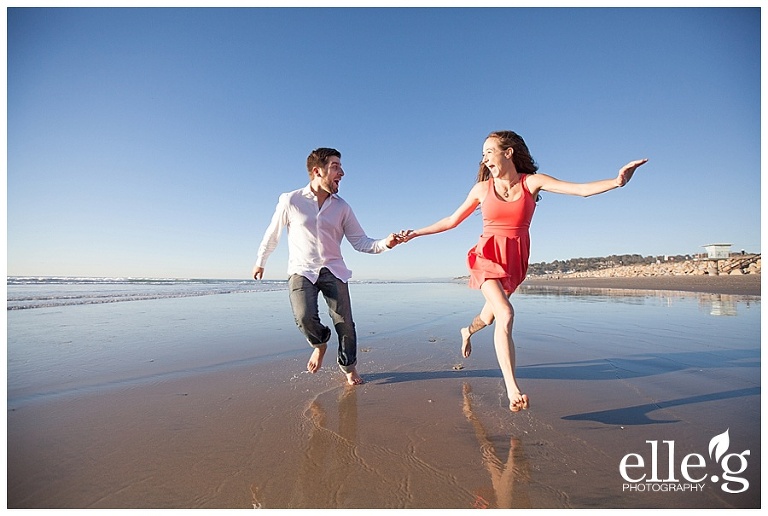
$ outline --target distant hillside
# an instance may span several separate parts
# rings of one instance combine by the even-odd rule
[[[667,276],[717,274],[761,274],[761,255],[748,253],[731,253],[730,258],[717,261],[708,260],[705,255],[692,256],[688,255],[648,256],[644,257],[638,254],[626,255],[612,255],[607,257],[575,258],[550,262],[530,263],[526,277],[562,278]],[[460,280],[467,280],[469,276],[454,278]]]
[[[530,264],[527,277],[565,278],[606,277],[634,277],[721,274],[739,275],[744,274],[761,274],[761,254],[731,253],[728,259],[710,260],[703,256],[692,257],[685,256],[642,257],[638,255],[627,255],[598,258],[580,258],[549,263]]]
[[[529,263],[528,275],[568,274],[568,273],[592,271],[630,265],[646,265],[669,261],[684,261],[692,259],[691,255],[661,256],[644,256],[637,254],[627,254],[623,255],[613,255],[606,257],[578,258],[573,258],[566,260],[556,260],[552,262]]]

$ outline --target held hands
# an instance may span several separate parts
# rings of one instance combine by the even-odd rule
[[[409,241],[418,236],[414,230],[408,229],[410,230],[402,230],[399,234],[399,239],[400,237],[402,243],[408,242]]]
[[[628,183],[632,177],[637,168],[646,163],[649,159],[643,159],[630,162],[620,169],[619,173],[616,179],[616,183],[618,187],[622,187]]]
[[[391,249],[397,245],[407,242],[416,236],[414,230],[401,230],[400,232],[391,234],[387,237],[387,241],[386,243],[387,247]]]
[[[410,230],[401,230],[396,236],[400,243],[405,243],[411,240],[417,236],[414,230],[408,229]]]

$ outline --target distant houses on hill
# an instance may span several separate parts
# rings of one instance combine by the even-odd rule
[[[574,258],[566,260],[556,260],[552,262],[529,263],[528,276],[555,274],[566,274],[598,270],[631,265],[649,265],[667,262],[680,262],[692,260],[713,260],[713,249],[708,248],[706,252],[694,255],[678,255],[644,256],[637,254],[611,255],[606,257]],[[728,256],[745,255],[744,251],[737,253],[727,252]],[[728,257],[717,255],[718,259]]]

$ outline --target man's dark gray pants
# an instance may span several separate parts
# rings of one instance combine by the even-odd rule
[[[318,302],[319,293],[323,292],[339,341],[337,362],[344,373],[348,373],[353,370],[356,363],[356,333],[351,310],[351,301],[349,293],[348,284],[338,279],[326,268],[322,268],[317,281],[314,285],[310,280],[303,276],[296,274],[291,275],[288,282],[290,299],[295,321],[298,327],[312,347],[318,347],[328,343],[331,337],[331,330],[320,321]]]

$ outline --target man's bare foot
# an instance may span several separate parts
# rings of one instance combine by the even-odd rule
[[[461,350],[462,352],[462,356],[466,358],[470,356],[472,349],[471,343],[470,339],[471,335],[468,327],[463,327],[460,331],[462,338],[462,346]]]
[[[346,379],[349,385],[360,385],[364,383],[364,381],[357,372],[354,368],[349,372],[345,372]]]
[[[529,409],[529,397],[525,394],[519,394],[511,400],[510,405],[510,411],[515,412],[519,411],[522,409]]]
[[[324,355],[327,349],[327,344],[322,344],[322,345],[315,347],[307,365],[307,370],[311,373],[316,373],[322,367],[322,363]]]

